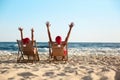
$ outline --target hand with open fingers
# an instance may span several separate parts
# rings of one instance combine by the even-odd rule
[[[50,27],[51,24],[47,21],[46,24],[47,27]]]
[[[24,29],[20,27],[18,29],[21,31]]]
[[[34,29],[32,27],[31,31],[34,32]]]
[[[71,24],[69,26],[71,29],[74,25],[74,24],[72,21]]]

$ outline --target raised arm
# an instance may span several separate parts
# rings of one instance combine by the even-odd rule
[[[23,38],[23,28],[19,27],[18,30],[20,31],[21,37],[21,41]]]
[[[47,29],[49,40],[51,43],[52,41],[52,40],[49,28],[50,27],[50,23],[48,22],[46,22]]]
[[[74,23],[72,21],[71,24],[69,26],[69,30],[67,35],[65,39],[66,44],[68,41],[69,35],[70,37],[71,30],[74,25]]]
[[[34,29],[32,27],[31,32],[31,36],[32,44],[33,44],[34,39],[34,35],[33,32],[34,34]]]

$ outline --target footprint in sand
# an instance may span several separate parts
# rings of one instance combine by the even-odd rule
[[[27,78],[39,76],[29,72],[24,72],[22,73],[18,73],[18,76],[22,76],[22,77],[27,79]]]

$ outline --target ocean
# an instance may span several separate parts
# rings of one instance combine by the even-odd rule
[[[68,49],[69,53],[84,54],[88,53],[91,54],[120,54],[120,43],[102,43],[92,42],[94,43],[88,42],[69,42],[68,45]],[[18,46],[16,42],[0,42],[0,55],[3,54],[8,54],[17,53],[18,50]],[[42,52],[42,53],[46,53],[47,52],[48,54],[48,43],[46,42],[37,42],[37,45],[39,53]]]

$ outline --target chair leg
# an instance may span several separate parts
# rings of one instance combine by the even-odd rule
[[[28,54],[28,63],[30,60],[30,58]]]
[[[33,61],[37,62],[35,61],[38,61],[36,59],[36,55],[33,55]]]
[[[39,56],[37,53],[37,57],[38,61],[40,61]]]

